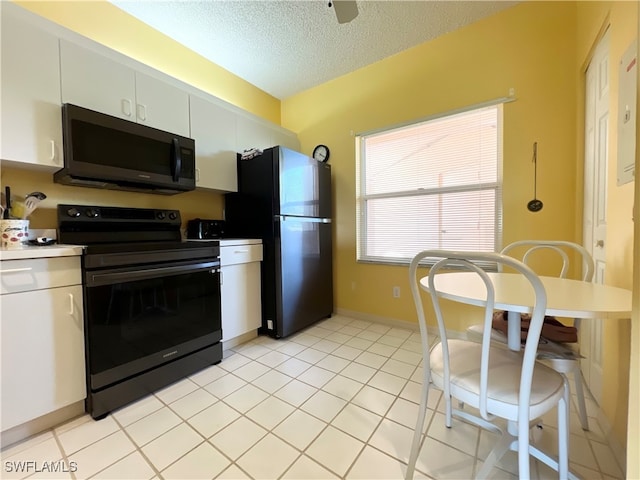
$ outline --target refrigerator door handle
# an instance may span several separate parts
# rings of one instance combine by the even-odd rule
[[[315,223],[323,223],[325,224],[332,223],[332,218],[303,217],[287,215],[275,215],[274,217],[276,221],[286,221],[288,220],[300,222]]]

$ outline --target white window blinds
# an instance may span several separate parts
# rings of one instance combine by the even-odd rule
[[[432,248],[459,250],[496,251],[501,231],[501,105],[486,107],[453,114],[411,125],[359,136],[357,205],[358,209],[358,260],[395,263],[408,261],[419,251]]]

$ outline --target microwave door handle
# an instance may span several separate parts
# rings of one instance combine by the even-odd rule
[[[173,172],[173,181],[178,182],[180,178],[181,168],[182,163],[181,152],[179,142],[177,138],[173,138],[172,144],[173,148],[173,166],[172,164]]]

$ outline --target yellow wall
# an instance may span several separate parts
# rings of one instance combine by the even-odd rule
[[[609,14],[612,26],[611,74],[613,85],[617,83],[617,60],[635,36],[636,2],[527,2],[452,33],[284,100],[282,107],[283,126],[297,132],[305,152],[318,143],[329,144],[334,175],[336,236],[334,260],[337,308],[415,322],[415,315],[408,288],[407,268],[356,263],[355,147],[353,133],[384,127],[506,95],[514,87],[517,101],[504,105],[504,244],[522,238],[554,238],[582,242],[582,212],[583,74],[589,48],[594,42],[603,21]],[[611,92],[611,122],[607,283],[631,289],[633,185],[615,186],[617,88]],[[626,432],[629,358],[629,321],[607,324],[605,336],[605,380],[603,408],[620,444],[626,444]],[[533,141],[538,141],[538,197],[544,201],[544,210],[534,214],[525,210],[533,192],[531,153]],[[471,310],[451,303],[448,307],[458,314],[460,331],[476,319],[464,318]],[[401,299],[392,298],[393,285],[401,286]]]
[[[1,184],[11,186],[12,196],[23,196],[34,191],[40,191],[46,194],[47,198],[39,204],[38,208],[30,217],[30,228],[56,228],[57,224],[56,211],[57,204],[62,203],[101,205],[143,208],[163,208],[180,210],[184,228],[188,219],[199,218],[222,219],[223,197],[219,194],[203,191],[186,192],[171,196],[126,192],[69,186],[53,183],[52,173],[35,172],[13,168],[7,168],[3,162],[1,170]]]
[[[578,2],[576,70],[580,76],[580,82],[588,61],[590,52],[604,28],[608,25],[610,34],[610,131],[608,177],[606,260],[606,283],[631,290],[633,281],[633,247],[634,237],[632,215],[634,200],[634,182],[617,187],[617,136],[619,61],[632,42],[636,42],[638,6],[636,2]],[[603,388],[602,410],[613,426],[616,437],[623,445],[626,441],[628,414],[629,377],[631,325],[629,319],[606,323],[604,331]],[[583,132],[579,128],[577,140],[581,145],[584,141]],[[633,457],[633,451],[629,447],[628,452]],[[580,91],[583,95],[584,89],[582,84]]]
[[[335,267],[336,301],[338,308],[405,320],[415,321],[415,312],[409,296],[407,268],[356,263],[355,184],[354,133],[380,128],[508,95],[510,89],[514,87],[517,100],[504,105],[504,243],[525,237],[574,239],[575,200],[576,122],[575,71],[575,3],[554,4],[552,16],[546,3],[531,2],[511,9],[285,100],[282,107],[283,124],[297,132],[305,152],[318,143],[326,143],[332,149],[331,162],[334,174],[336,238],[334,263]],[[532,143],[538,141],[538,197],[544,201],[544,209],[536,214],[527,211],[526,205],[533,195]],[[402,294],[398,300],[391,297],[393,285],[400,285]]]

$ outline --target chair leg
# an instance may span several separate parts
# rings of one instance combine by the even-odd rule
[[[447,395],[442,395],[445,400],[445,425],[448,429],[452,427],[452,419],[453,415],[452,400],[451,396]]]
[[[405,480],[411,480],[413,478],[424,430],[424,425],[427,407],[429,388],[429,374],[424,374],[421,398],[418,416],[414,432],[412,444],[409,459],[405,476]]]
[[[475,479],[482,479],[487,478],[490,472],[498,461],[502,458],[507,451],[511,449],[514,439],[509,433],[505,432],[489,454],[476,474]]]
[[[517,442],[518,459],[519,479],[530,479],[530,452],[529,429],[529,423],[518,424],[518,444]]]
[[[569,432],[569,409],[570,395],[568,381],[565,376],[564,389],[564,394],[563,398],[558,405],[558,473],[560,479],[567,479],[569,474],[568,467]]]
[[[580,369],[579,362],[576,362],[577,366],[574,369],[574,380],[576,392],[577,401],[578,405],[578,412],[582,429],[588,432],[589,427],[585,401],[584,390],[582,379],[582,374]]]

